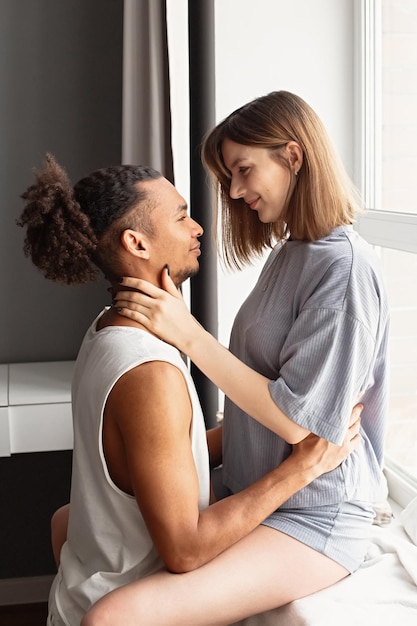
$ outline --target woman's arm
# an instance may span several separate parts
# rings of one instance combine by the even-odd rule
[[[308,435],[309,431],[295,423],[284,414],[273,400],[268,387],[270,380],[250,368],[237,358],[202,327],[188,310],[181,295],[170,278],[165,269],[162,278],[163,289],[158,288],[144,280],[131,278],[123,278],[120,286],[133,287],[139,291],[122,291],[117,294],[115,307],[120,314],[142,324],[151,332],[184,352],[209,379],[224,392],[226,396],[244,411],[260,423],[277,434],[290,444],[298,443]]]

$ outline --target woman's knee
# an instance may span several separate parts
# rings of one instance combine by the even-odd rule
[[[83,617],[80,623],[80,626],[109,626],[116,624],[115,622],[108,621],[108,615],[106,611],[103,611],[100,605],[94,605]]]
[[[149,626],[163,623],[169,624],[165,621],[156,621],[155,613],[157,613],[155,595],[152,591],[152,585],[149,585],[152,576],[146,578],[116,589],[110,592],[97,601],[84,616],[79,626],[119,626],[123,623],[123,626]],[[158,594],[157,601],[164,605],[162,594]]]
[[[133,606],[130,601],[129,586],[116,589],[99,599],[87,612],[81,620],[80,626],[120,626],[120,624],[126,626],[143,624],[142,617],[137,607]]]

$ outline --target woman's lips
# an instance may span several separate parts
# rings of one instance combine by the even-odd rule
[[[259,197],[256,198],[250,201],[246,201],[246,202],[249,206],[252,209],[256,209],[256,206],[259,200]]]

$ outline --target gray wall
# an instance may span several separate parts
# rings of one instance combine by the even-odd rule
[[[83,335],[92,318],[109,299],[104,282],[77,288],[57,285],[45,279],[23,254],[23,230],[15,224],[24,206],[19,196],[33,180],[32,167],[40,166],[45,152],[51,151],[65,167],[74,183],[82,176],[99,167],[121,162],[122,56],[123,0],[0,0],[0,275],[1,295],[0,318],[0,362],[7,363],[74,359]],[[22,454],[0,459],[0,502],[7,502],[8,513],[0,519],[0,579],[53,574],[55,570],[50,543],[49,525],[52,512],[70,498],[71,450],[46,453]]]
[[[59,286],[44,278],[22,252],[23,230],[15,224],[23,208],[20,195],[33,180],[32,168],[41,165],[44,152],[49,151],[65,166],[73,182],[96,168],[121,162],[122,54],[123,1],[117,0],[0,0],[0,275],[1,295],[0,318],[0,362],[7,363],[74,359],[83,335],[92,318],[109,299],[104,281],[81,287]]]

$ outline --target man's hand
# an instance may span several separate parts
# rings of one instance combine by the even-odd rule
[[[343,442],[341,446],[336,445],[311,433],[304,440],[293,446],[292,456],[306,467],[310,467],[315,470],[317,477],[338,467],[360,443],[361,437],[359,433],[360,425],[360,414],[364,405],[358,403],[353,409],[350,420],[348,429]]]

